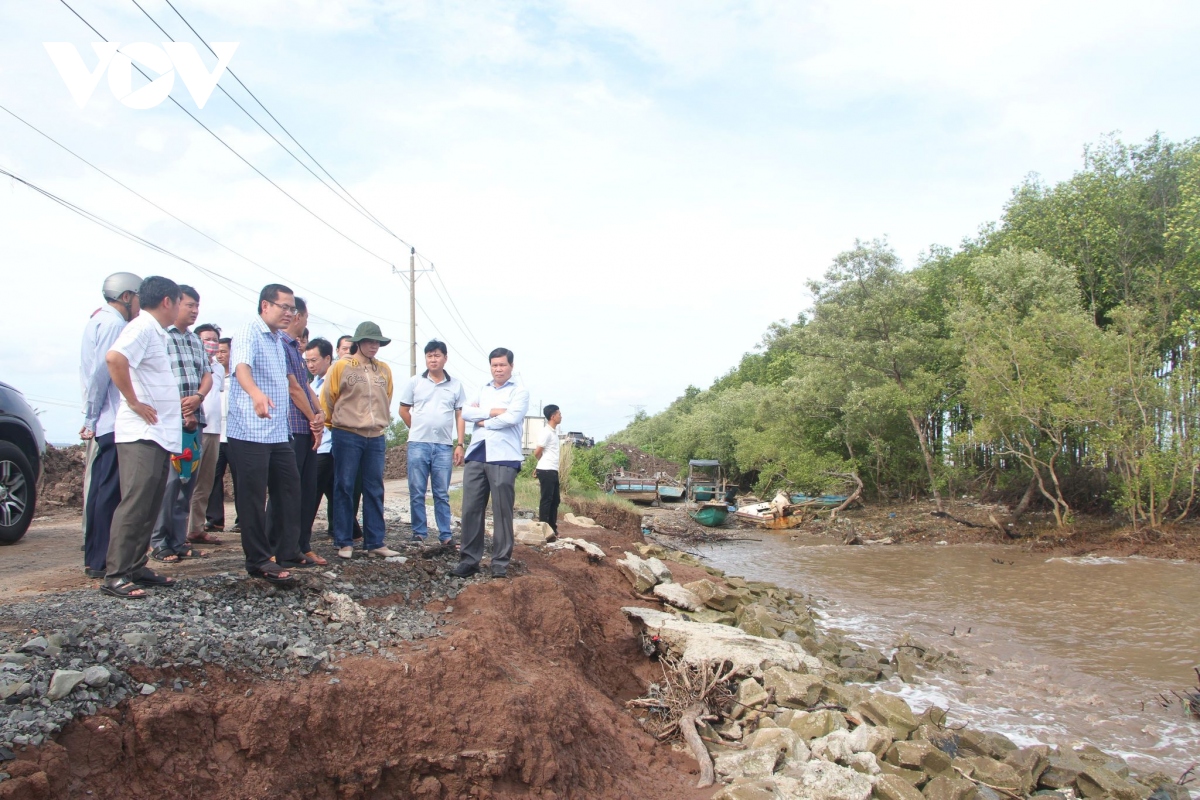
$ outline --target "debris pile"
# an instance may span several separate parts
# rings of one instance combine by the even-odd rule
[[[683,739],[700,764],[700,787],[719,781],[728,785],[713,796],[714,800],[810,800],[814,798],[901,800],[994,800],[1022,798],[1036,793],[1066,800],[1103,797],[1124,800],[1188,800],[1188,790],[1163,774],[1134,776],[1123,759],[1085,744],[1069,749],[1038,745],[1021,748],[1003,735],[947,725],[947,711],[933,706],[918,716],[902,698],[869,688],[871,682],[894,675],[913,683],[921,670],[968,669],[952,652],[943,653],[907,637],[899,642],[892,656],[856,645],[837,632],[818,630],[803,596],[767,583],[743,581],[709,569],[711,578],[675,585],[663,560],[698,563],[688,555],[643,544],[640,556],[628,552],[617,564],[638,593],[652,592],[669,606],[667,611],[637,607],[624,607],[648,656],[658,658],[663,679],[649,684],[645,695],[627,703],[646,730],[660,739]]]
[[[83,480],[85,471],[85,449],[83,445],[75,445],[61,448],[48,445],[43,457],[43,476],[37,500],[38,512],[43,513],[50,509],[82,507]]]

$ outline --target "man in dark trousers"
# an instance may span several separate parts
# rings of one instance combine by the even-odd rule
[[[122,272],[108,276],[101,290],[107,304],[94,312],[85,327],[81,349],[81,380],[84,398],[85,420],[79,436],[87,443],[87,467],[84,483],[84,548],[85,575],[94,578],[103,577],[113,514],[120,501],[120,479],[114,430],[115,418],[120,402],[120,394],[111,379],[106,360],[106,354],[128,322],[141,312],[137,293],[143,280],[132,273]]]
[[[562,420],[562,415],[558,406],[551,404],[544,407],[543,412],[548,424],[539,437],[538,443],[534,451],[534,457],[538,459],[536,466],[536,473],[540,486],[539,520],[550,525],[554,532],[552,539],[557,537],[557,517],[560,500],[560,440],[558,434],[558,428]]]

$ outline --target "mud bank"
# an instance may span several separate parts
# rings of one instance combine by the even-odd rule
[[[705,797],[694,789],[696,762],[652,739],[624,709],[624,702],[642,692],[653,670],[619,609],[636,598],[609,558],[594,564],[581,552],[545,554],[520,547],[509,580],[476,579],[453,599],[381,595],[361,604],[373,615],[416,601],[444,620],[437,636],[416,641],[380,641],[380,655],[335,657],[328,670],[274,682],[212,664],[123,665],[134,678],[162,688],[77,720],[41,746],[14,746],[15,759],[1,763],[0,798],[171,797],[240,798],[541,797]],[[575,532],[616,554],[632,545],[631,537],[597,529]],[[415,558],[397,570],[445,569],[443,564]],[[71,603],[71,593],[53,597],[54,603]]]

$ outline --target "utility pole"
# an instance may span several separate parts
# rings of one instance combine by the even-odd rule
[[[417,367],[416,356],[417,352],[415,312],[416,308],[415,285],[415,247],[410,247],[410,262],[409,277],[410,299],[410,377],[416,375]]]

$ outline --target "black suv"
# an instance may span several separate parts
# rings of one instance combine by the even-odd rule
[[[44,430],[35,413],[18,390],[0,381],[0,544],[13,544],[25,534],[35,513],[37,489],[42,470],[42,459],[46,446]]]

